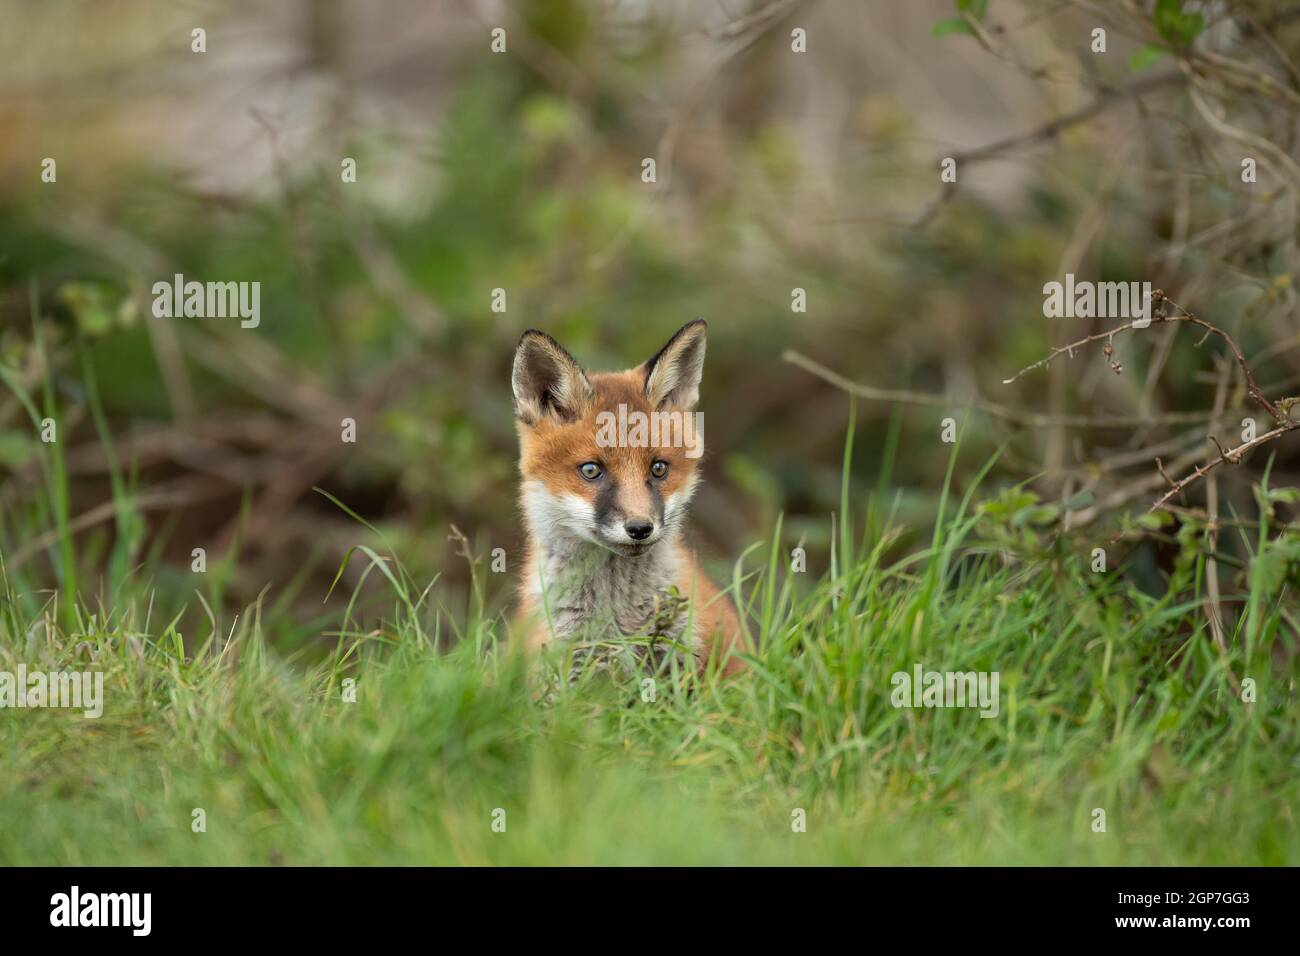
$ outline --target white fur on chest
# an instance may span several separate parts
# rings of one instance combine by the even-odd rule
[[[594,640],[655,634],[689,642],[690,634],[684,634],[689,617],[684,608],[672,614],[675,605],[672,590],[679,580],[683,560],[675,534],[660,542],[644,554],[632,556],[621,555],[585,538],[581,530],[588,520],[584,503],[555,496],[529,482],[524,485],[523,504],[531,536],[533,563],[527,570],[526,588],[539,612],[547,619],[554,638]],[[665,610],[671,615],[671,621],[663,622]]]
[[[669,604],[680,566],[675,541],[663,541],[644,556],[626,557],[585,541],[556,546],[540,545],[529,585],[557,638],[578,637],[591,640],[621,636],[649,635],[659,615]],[[675,620],[664,636],[678,637],[685,620]]]

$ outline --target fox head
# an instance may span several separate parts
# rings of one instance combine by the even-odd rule
[[[696,410],[705,353],[706,323],[701,319],[683,326],[653,358],[624,372],[588,373],[553,338],[535,329],[523,333],[514,357],[512,383],[521,448],[522,502],[532,534],[541,540],[579,539],[627,556],[642,554],[678,532],[696,484],[702,441]]]

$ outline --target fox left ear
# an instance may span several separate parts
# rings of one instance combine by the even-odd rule
[[[517,347],[512,366],[512,385],[517,417],[525,424],[534,425],[546,415],[562,421],[574,421],[592,400],[593,390],[585,373],[568,352],[546,333],[529,329],[523,334]]]
[[[705,355],[707,324],[700,318],[684,325],[657,354],[642,366],[645,376],[644,393],[651,406],[657,409],[669,406],[690,410],[697,405]]]

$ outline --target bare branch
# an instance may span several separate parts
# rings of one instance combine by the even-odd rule
[[[1189,312],[1158,289],[1152,293],[1152,306],[1161,310],[1150,318],[1149,326],[1166,322],[1184,322],[1199,326],[1207,331],[1201,342],[1213,334],[1220,336],[1226,343],[1243,373],[1249,394],[1277,421],[1287,420],[1287,416],[1260,389],[1241,350],[1233,338],[1221,329]],[[1010,378],[1003,380],[1003,384],[1010,384],[1029,372],[1050,363],[1055,358],[1063,354],[1073,355],[1074,351],[1100,339],[1112,339],[1115,335],[1136,328],[1146,328],[1147,324],[1139,326],[1136,319],[1110,330],[1094,334],[1063,346],[1052,349],[1046,357],[1033,364],[1022,369]],[[1179,314],[1171,315],[1164,311],[1165,304],[1178,310]]]
[[[1289,420],[1266,433],[1258,435],[1253,439],[1225,452],[1220,448],[1220,455],[1202,465],[1189,475],[1177,482],[1150,507],[1148,513],[1162,508],[1176,495],[1224,462],[1238,463],[1245,452],[1275,439],[1283,434],[1300,428],[1300,421]]]
[[[949,409],[956,407],[969,407],[1009,422],[1030,427],[1074,427],[1100,429],[1136,427],[1153,424],[1203,423],[1210,420],[1210,412],[1171,413],[1159,416],[1120,416],[1056,415],[1027,412],[977,398],[966,400],[904,390],[884,389],[852,381],[796,351],[786,349],[782,359],[849,393],[873,401],[891,402]]]

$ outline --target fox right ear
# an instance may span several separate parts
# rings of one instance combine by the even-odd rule
[[[655,356],[641,366],[644,374],[644,394],[653,408],[660,409],[669,406],[692,410],[698,402],[705,352],[707,326],[704,320],[698,319],[684,325]]]
[[[523,333],[515,353],[512,372],[512,385],[517,418],[526,424],[534,424],[548,413],[562,421],[571,421],[578,417],[594,394],[586,375],[569,353],[550,336],[537,330],[528,330]]]

